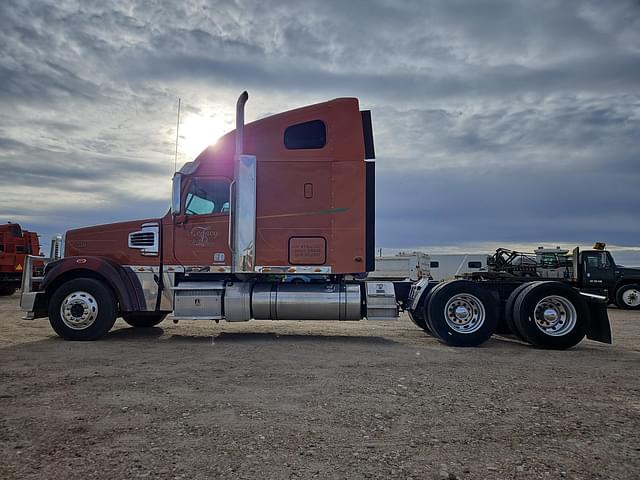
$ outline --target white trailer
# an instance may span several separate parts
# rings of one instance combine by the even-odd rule
[[[367,279],[403,280],[417,281],[423,278],[429,278],[429,272],[430,256],[422,252],[400,252],[392,256],[381,256],[375,258],[375,271],[369,273]]]
[[[464,254],[429,254],[430,259],[429,266],[430,273],[433,279],[438,281],[449,280],[455,278],[459,275],[486,270],[488,254]]]

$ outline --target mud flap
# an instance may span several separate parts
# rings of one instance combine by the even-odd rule
[[[586,300],[590,315],[590,319],[586,334],[588,339],[604,343],[612,344],[611,328],[608,316],[606,299],[603,297],[592,295],[582,293],[582,297]]]

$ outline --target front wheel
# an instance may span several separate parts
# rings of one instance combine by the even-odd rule
[[[52,295],[49,304],[48,313],[51,326],[58,335],[67,340],[95,340],[105,335],[111,328],[115,322],[117,310],[117,305],[113,293],[104,283],[92,278],[78,278],[62,284]]]
[[[426,310],[429,325],[436,336],[449,345],[462,347],[477,346],[489,339],[496,329],[498,316],[497,303],[490,293],[473,282],[462,280],[455,280],[442,284],[431,293]]]
[[[628,285],[625,285],[619,288],[616,293],[616,305],[621,308],[626,309],[630,309],[635,310],[640,309],[640,285],[636,284],[632,284]]]
[[[9,296],[14,294],[16,289],[13,287],[0,287],[0,296]]]
[[[135,328],[148,328],[156,326],[160,323],[166,318],[167,314],[163,313],[156,313],[155,312],[148,314],[139,314],[123,313],[122,316],[123,319],[126,323]]]

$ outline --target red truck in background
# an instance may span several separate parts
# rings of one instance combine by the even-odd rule
[[[423,277],[417,283],[365,279],[375,268],[375,155],[370,111],[361,111],[357,98],[341,98],[266,117],[244,126],[244,106],[249,94],[244,92],[237,101],[236,128],[177,171],[173,179],[171,208],[164,216],[70,230],[65,235],[64,258],[47,264],[42,278],[32,282],[30,267],[23,278],[21,305],[28,319],[47,317],[57,334],[68,340],[95,340],[107,334],[118,316],[136,328],[153,327],[171,313],[173,320],[245,321],[254,320],[395,320],[404,309],[417,326],[453,346],[475,346],[483,343],[505,323],[509,331],[534,346],[558,349],[571,348],[585,337],[610,344],[611,334],[604,292],[570,284],[519,277],[435,282]],[[287,275],[312,275],[316,281],[300,284],[285,281]],[[585,264],[585,275],[591,275],[591,264]],[[406,203],[428,202],[414,197]]]
[[[5,224],[0,224],[0,296],[12,295],[20,286],[25,266],[25,255],[31,255],[41,256],[40,247],[37,233],[21,229],[20,225],[16,223],[9,223]]]

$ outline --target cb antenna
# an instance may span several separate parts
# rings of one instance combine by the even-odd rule
[[[179,96],[178,101],[177,123],[176,134],[176,144],[175,148],[174,167],[174,174],[176,173],[177,169],[178,144],[179,138],[180,113],[181,105],[181,100]]]

